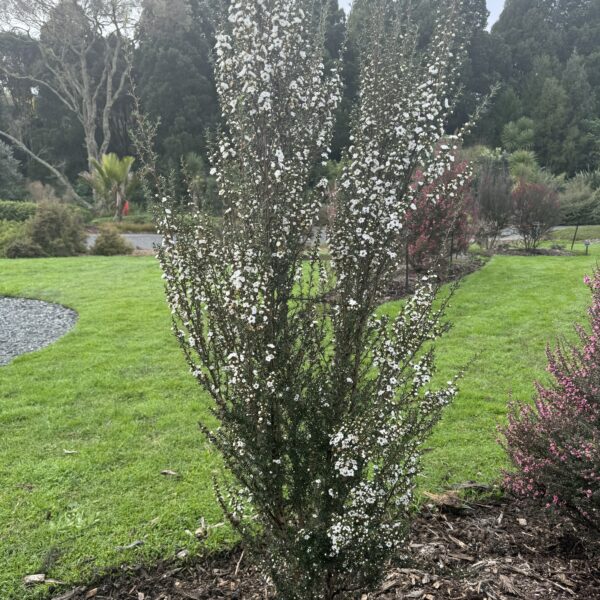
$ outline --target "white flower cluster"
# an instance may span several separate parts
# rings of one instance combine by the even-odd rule
[[[327,185],[311,186],[315,166],[326,157],[340,95],[340,78],[324,66],[323,0],[233,0],[217,43],[217,83],[225,126],[213,157],[213,170],[226,211],[222,227],[218,227],[191,202],[184,203],[165,192],[158,223],[164,242],[159,254],[176,331],[194,376],[212,395],[220,428],[208,434],[243,490],[242,498],[251,498],[277,586],[293,582],[289,598],[320,597],[321,590],[348,579],[361,586],[376,578],[386,558],[403,543],[421,444],[456,393],[455,381],[442,390],[431,389],[434,360],[431,344],[443,332],[442,311],[433,309],[436,282],[427,278],[394,320],[376,316],[381,291],[396,269],[406,212],[415,209],[415,197],[423,185],[444,179],[431,196],[459,191],[461,181],[444,178],[452,163],[457,140],[444,136],[444,121],[450,110],[460,51],[461,7],[469,0],[448,0],[426,54],[418,49],[417,32],[403,13],[406,4],[389,0],[369,0],[367,42],[362,52],[361,90],[352,142],[335,200],[335,220],[329,232],[332,263],[321,259],[312,232]],[[243,502],[238,498],[230,500],[232,522],[253,535],[258,530],[243,522]]]

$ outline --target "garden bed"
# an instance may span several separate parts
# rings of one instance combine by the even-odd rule
[[[522,247],[518,248],[512,247],[500,247],[494,253],[499,254],[513,256],[567,256],[565,257],[575,256],[575,253],[561,248],[546,248],[526,249]]]
[[[441,284],[458,282],[465,277],[481,269],[487,262],[487,258],[479,256],[467,255],[463,255],[456,258],[452,264],[447,267],[443,273],[439,275]],[[384,294],[384,301],[387,302],[406,298],[414,292],[425,273],[416,273],[410,270],[409,277],[408,288],[406,285],[406,273],[403,268],[390,283]]]
[[[520,598],[557,600],[600,597],[600,541],[587,539],[570,520],[556,521],[551,513],[513,499],[463,503],[454,492],[441,496],[433,496],[433,502],[425,507],[413,524],[409,555],[403,565],[391,569],[378,594],[358,595],[361,600],[376,598],[387,600],[395,598],[434,600],[447,598],[472,600]],[[198,600],[219,598],[256,600],[274,597],[273,591],[257,571],[249,565],[243,552],[239,551],[206,559],[159,563],[153,568],[129,567],[116,571],[94,585],[75,589],[54,600],[88,600],[92,598],[118,600]]]

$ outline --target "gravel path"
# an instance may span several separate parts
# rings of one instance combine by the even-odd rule
[[[146,233],[139,234],[125,233],[123,237],[130,241],[135,248],[141,250],[154,250],[154,245],[160,245],[162,242],[162,237],[156,234]],[[88,234],[87,243],[88,248],[92,247],[99,234]]]
[[[77,313],[60,305],[46,303],[41,301],[16,298],[0,297],[0,366],[8,364],[14,357],[41,349],[51,344],[67,333],[75,324],[77,320]]]

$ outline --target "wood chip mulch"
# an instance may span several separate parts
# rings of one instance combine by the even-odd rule
[[[567,519],[558,520],[548,512],[512,499],[464,503],[455,491],[438,496],[430,495],[430,502],[414,521],[408,555],[402,566],[392,567],[378,593],[357,595],[357,600],[421,599],[426,600],[507,600],[517,598],[532,600],[600,600],[600,540],[583,532]],[[161,563],[152,568],[124,567],[91,586],[81,587],[56,596],[54,600],[201,600],[209,599],[264,600],[275,597],[267,582],[249,563],[242,551],[200,559]]]

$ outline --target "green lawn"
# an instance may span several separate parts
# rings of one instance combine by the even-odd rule
[[[580,226],[577,232],[577,241],[581,242],[585,240],[600,240],[600,225],[595,226]],[[552,232],[551,235],[551,239],[563,242],[572,242],[575,232],[576,227],[565,227]]]
[[[70,584],[81,582],[114,565],[171,556],[181,549],[198,550],[200,546],[191,535],[203,516],[210,524],[222,521],[212,493],[211,476],[220,472],[220,461],[208,451],[196,423],[208,417],[208,402],[189,375],[171,334],[158,266],[152,258],[79,258],[0,262],[0,293],[55,301],[76,309],[81,317],[75,329],[54,346],[19,359],[0,371],[0,599],[11,600],[47,597],[49,591],[46,586],[25,591],[20,582],[24,575],[41,572]],[[495,257],[483,270],[469,277],[455,296],[450,314],[455,328],[440,345],[439,356],[443,379],[470,362],[459,400],[448,410],[430,445],[420,489],[438,489],[450,483],[470,479],[487,482],[496,481],[504,458],[495,441],[497,423],[502,420],[509,394],[528,400],[533,392],[533,378],[544,375],[546,340],[571,331],[571,322],[582,319],[589,297],[581,277],[592,269],[600,253],[595,246],[593,257]],[[214,530],[202,547],[210,550],[232,542],[232,535],[225,527]],[[176,478],[160,475],[165,468],[180,474]],[[144,544],[129,550],[118,549],[140,540]]]

